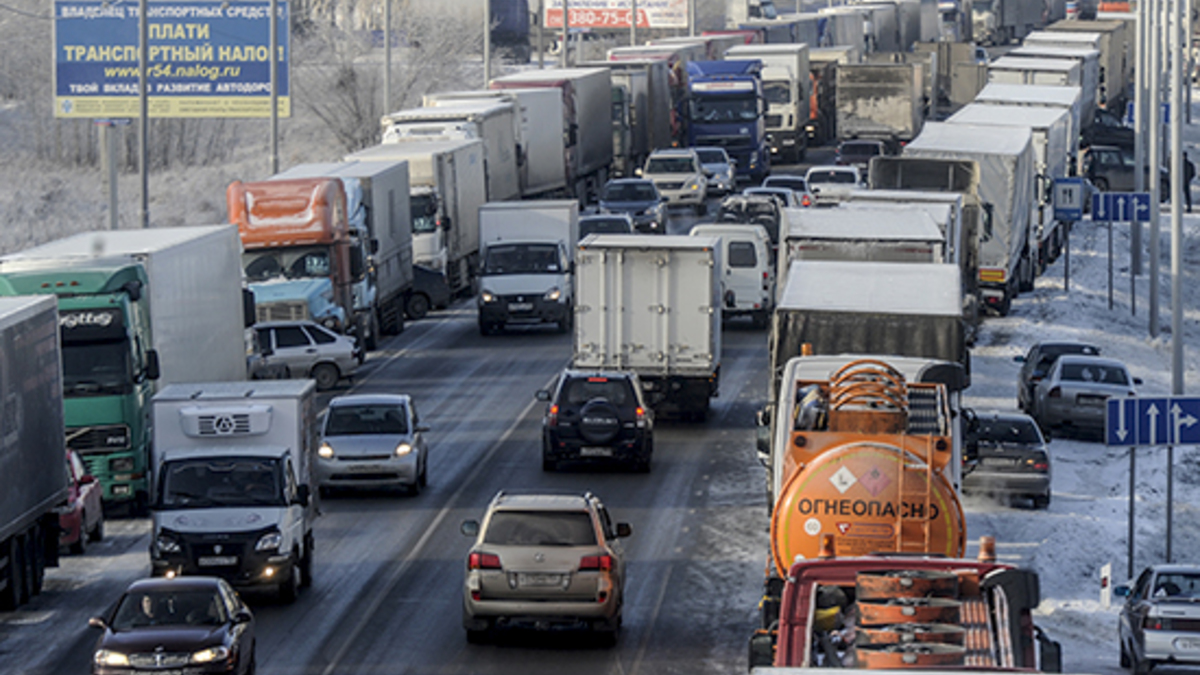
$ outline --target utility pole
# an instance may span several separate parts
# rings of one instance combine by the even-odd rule
[[[637,42],[637,0],[631,0],[630,41],[630,46],[636,46]]]
[[[539,69],[544,69],[545,63],[543,26],[545,18],[544,0],[539,0],[538,7],[538,18],[536,24],[536,34],[538,54],[538,65]]]
[[[148,0],[139,0],[139,156],[141,194],[140,221],[143,228],[149,228],[149,213],[148,209],[149,195],[148,162],[148,128],[149,124],[148,101]]]
[[[1149,335],[1157,338],[1159,331],[1159,320],[1160,204],[1161,133],[1161,103],[1162,99],[1160,86],[1161,70],[1161,55],[1165,34],[1162,29],[1166,11],[1159,11],[1150,3],[1146,3],[1150,24],[1148,34],[1152,39],[1148,40],[1149,112],[1148,136],[1147,140],[1148,154],[1149,189],[1151,202],[1149,256]],[[1160,8],[1165,10],[1167,3],[1162,2]]]
[[[1146,121],[1146,53],[1149,42],[1147,38],[1147,26],[1148,2],[1138,2],[1137,7],[1135,54],[1134,122],[1135,136],[1135,192],[1145,192],[1146,150],[1146,138],[1142,132]],[[1131,276],[1141,275],[1142,241],[1142,225],[1135,221],[1131,226]]]
[[[560,56],[560,61],[561,67],[565,68],[569,66],[569,0],[563,0],[563,12],[562,19],[561,40],[562,48]]]
[[[491,64],[491,49],[490,26],[491,22],[490,11],[490,0],[482,0],[483,4],[483,69],[484,73],[483,80],[483,88],[487,88],[490,82]]]
[[[689,0],[688,9],[688,22],[689,36],[694,37],[696,34],[696,0]]]
[[[1189,58],[1184,49],[1184,31],[1190,32],[1190,0],[1174,0],[1175,14],[1169,43],[1172,55],[1170,119],[1172,152],[1170,173],[1171,181],[1171,231],[1172,371],[1172,395],[1182,396],[1184,392],[1182,317],[1183,306],[1182,289],[1182,211],[1184,200],[1183,189],[1189,189],[1184,180],[1183,165],[1182,131],[1184,95],[1184,64]]]
[[[383,85],[383,99],[382,114],[386,115],[391,112],[391,64],[392,60],[391,39],[392,13],[392,0],[384,0],[384,26],[383,30],[384,50]]]

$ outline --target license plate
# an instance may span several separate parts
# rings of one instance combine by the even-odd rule
[[[346,467],[349,472],[361,472],[365,473],[370,472],[379,472],[383,470],[383,468],[377,465],[369,464],[351,464]]]
[[[610,457],[614,454],[612,448],[606,447],[582,447],[580,450],[580,457]]]
[[[127,495],[131,493],[130,486],[126,485],[116,485],[112,487],[112,493],[114,496],[119,495]]]
[[[563,578],[563,574],[537,573],[518,573],[518,585],[524,587],[543,587],[558,586],[562,584]]]
[[[509,303],[508,307],[509,311],[528,311],[533,309],[533,303]]]
[[[1179,638],[1174,641],[1175,647],[1180,650],[1185,651],[1200,651],[1200,639],[1192,638]]]
[[[998,467],[1011,467],[1016,465],[1017,460],[1012,458],[983,458],[983,464],[987,466]]]
[[[198,558],[197,563],[200,566],[205,567],[228,566],[232,566],[237,564],[237,556],[203,556]]]
[[[1105,406],[1107,398],[1108,397],[1091,395],[1078,395],[1077,400],[1080,405],[1095,406]]]

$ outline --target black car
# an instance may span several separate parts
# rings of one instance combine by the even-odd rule
[[[405,301],[405,313],[408,319],[417,320],[424,318],[430,309],[442,309],[449,305],[452,295],[444,274],[435,270],[419,265],[413,265],[414,281],[413,288]]]
[[[1012,359],[1022,365],[1018,378],[1018,408],[1026,413],[1033,414],[1034,390],[1037,382],[1044,378],[1060,355],[1067,354],[1080,354],[1094,356],[1100,355],[1100,348],[1086,343],[1070,341],[1050,341],[1035,343],[1024,356],[1017,356]]]
[[[990,412],[968,415],[969,421],[964,443],[963,491],[1010,498],[1028,498],[1035,508],[1047,508],[1051,498],[1051,472],[1048,448],[1036,422],[1028,414]]]
[[[255,672],[255,622],[252,614],[235,590],[224,580],[212,577],[145,578],[132,583],[106,616],[91,618],[88,625],[104,630],[94,649],[92,671],[94,675],[126,675],[132,673],[186,673],[200,675],[207,673],[249,674]]]
[[[626,463],[639,472],[649,472],[653,448],[653,415],[643,398],[641,385],[635,373],[623,372],[566,370],[560,377],[555,391],[542,390],[537,393],[537,399],[548,403],[543,420],[543,471],[557,470],[560,462],[572,460],[600,460]]]
[[[1114,146],[1133,153],[1135,145],[1135,130],[1125,125],[1122,119],[1113,113],[1103,109],[1095,109],[1093,122],[1082,134],[1081,147],[1088,147],[1094,145],[1101,145]]]
[[[778,199],[772,196],[758,195],[731,195],[723,200],[720,205],[717,217],[717,222],[724,223],[742,223],[762,225],[767,231],[773,247],[778,247],[780,232],[780,224],[783,218],[783,209]]]

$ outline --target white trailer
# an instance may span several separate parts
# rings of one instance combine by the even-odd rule
[[[576,256],[576,314],[573,364],[575,368],[632,370],[638,374],[647,397],[657,413],[678,414],[701,421],[707,416],[710,398],[718,395],[721,360],[721,285],[718,273],[722,268],[720,239],[716,237],[612,235],[590,235],[580,244]]]
[[[158,387],[182,381],[237,381],[247,379],[246,316],[243,297],[242,247],[236,224],[85,232],[23,251],[12,257],[26,260],[47,259],[124,259],[142,264],[148,277],[149,308],[153,347],[158,353],[161,371]]]
[[[374,273],[353,286],[355,313],[372,312],[381,332],[394,335],[402,332],[406,306],[414,285],[413,258],[413,235],[408,164],[404,161],[365,162],[354,161],[338,163],[317,163],[296,165],[270,179],[275,180],[298,178],[337,178],[342,181],[347,201],[348,220],[351,228],[359,231],[358,239],[368,244],[363,257],[370,260]]]
[[[528,89],[482,90],[443,92],[424,95],[423,102],[424,107],[443,107],[470,102],[511,101],[517,110],[519,152],[518,173],[522,198],[528,198],[564,190],[568,182],[564,161],[564,121],[562,113],[563,102],[561,89],[529,88]]]
[[[853,47],[861,54],[870,51],[865,39],[868,19],[867,14],[864,10],[851,6],[820,8],[817,15],[825,20],[824,28],[821,36],[820,47]]]
[[[878,139],[895,144],[913,139],[920,133],[924,120],[924,66],[919,63],[895,64],[864,64],[838,65],[836,78],[837,130],[839,139],[869,138]]]
[[[470,288],[479,249],[478,208],[487,201],[483,142],[479,140],[446,140],[441,141],[393,143],[374,146],[346,156],[343,161],[407,161],[409,169],[410,193],[410,208],[414,233],[413,262],[443,274],[453,294]]]
[[[926,125],[920,136],[904,148],[903,156],[943,160],[967,160],[977,163],[979,171],[978,189],[984,210],[983,223],[979,231],[980,250],[979,277],[984,299],[1002,315],[1006,315],[1012,299],[1020,292],[1032,290],[1035,273],[1034,247],[1031,242],[1031,221],[1035,205],[1036,159],[1033,148],[1032,131],[1027,127],[995,127],[961,124],[931,123]]]
[[[1044,26],[1045,0],[973,0],[969,4],[972,15],[972,33],[975,41],[986,45],[1006,45],[1020,40],[1033,31]]]
[[[1079,87],[1070,86],[1028,85],[995,83],[986,85],[975,98],[976,103],[1017,106],[1061,108],[1068,111],[1070,127],[1067,134],[1070,139],[1078,139],[1085,127],[1080,100],[1081,92]],[[1091,121],[1086,119],[1086,124],[1090,125]]]
[[[999,83],[1082,87],[1082,77],[1080,65],[1075,61],[1059,59],[1045,58],[1040,59],[1003,56],[990,62],[988,66],[988,83]]]
[[[1101,52],[1101,61],[1104,72],[1104,85],[1107,102],[1105,106],[1112,111],[1117,104],[1122,104],[1127,100],[1126,89],[1131,82],[1135,63],[1136,27],[1135,19],[1131,17],[1124,19],[1106,19],[1097,17],[1097,20],[1068,20],[1058,21],[1048,26],[1046,32],[1064,35],[1064,41],[1072,34],[1086,35],[1089,42],[1092,35],[1099,34],[1099,42],[1092,45]],[[1120,113],[1119,107],[1116,112]]]
[[[1036,44],[1023,46],[1008,52],[1007,56],[1017,58],[1042,59],[1063,59],[1077,62],[1080,67],[1080,81],[1082,113],[1086,119],[1091,119],[1095,109],[1105,102],[1100,67],[1100,52],[1090,48],[1074,48]]]
[[[726,50],[723,58],[732,59],[760,60],[764,64],[761,72],[764,95],[767,101],[766,126],[767,139],[773,156],[778,156],[783,163],[797,163],[805,159],[807,147],[807,126],[810,114],[811,78],[807,44],[765,44],[761,45],[739,45]]]
[[[385,115],[381,121],[383,128],[382,143],[425,142],[433,140],[478,139],[483,140],[485,151],[485,174],[487,181],[487,199],[493,201],[515,199],[521,197],[521,188],[519,184],[517,138],[520,129],[516,118],[517,112],[512,103],[503,101],[482,101],[435,107],[404,110]]]

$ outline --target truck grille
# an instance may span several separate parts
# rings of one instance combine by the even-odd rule
[[[68,448],[76,451],[82,454],[106,452],[128,449],[130,445],[130,431],[127,425],[107,425],[103,426],[68,428],[66,434]]]
[[[277,302],[275,303],[264,303],[256,305],[256,317],[258,322],[275,321],[287,321],[306,320],[310,318],[306,304],[299,302]]]
[[[661,182],[656,184],[660,189],[669,190],[677,190],[683,188],[683,182]]]
[[[250,414],[229,414],[199,415],[197,420],[198,426],[198,436],[223,436],[237,434],[249,434],[251,430]]]

